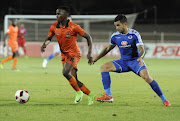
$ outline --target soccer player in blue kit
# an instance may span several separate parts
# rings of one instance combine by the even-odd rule
[[[111,37],[110,44],[102,50],[100,54],[97,57],[93,58],[93,64],[98,61],[98,60],[104,56],[117,45],[121,54],[121,59],[108,62],[102,65],[100,69],[101,70],[102,80],[103,85],[105,90],[105,94],[101,97],[96,99],[98,100],[96,101],[105,102],[113,102],[113,99],[111,91],[111,81],[110,77],[109,72],[116,72],[120,73],[132,71],[137,75],[141,77],[149,84],[156,94],[160,97],[162,101],[165,106],[171,106],[170,102],[167,100],[163,93],[158,84],[155,80],[152,79],[143,60],[143,58],[145,54],[144,46],[140,35],[137,31],[133,29],[129,29],[127,26],[127,19],[125,15],[121,14],[116,16],[114,20],[114,24],[117,30]]]

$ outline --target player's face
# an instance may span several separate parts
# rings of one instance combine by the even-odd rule
[[[24,24],[21,24],[20,27],[23,28],[24,28]]]
[[[17,25],[17,19],[14,19],[12,22],[13,25]]]
[[[65,11],[61,9],[57,9],[56,11],[56,15],[58,22],[62,22],[63,20],[67,19],[67,15]]]
[[[116,21],[115,23],[114,21],[114,24],[116,28],[116,31],[117,29],[120,33],[124,33],[125,31],[125,22],[123,25],[120,21]]]

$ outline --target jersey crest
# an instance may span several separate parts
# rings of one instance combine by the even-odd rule
[[[67,30],[66,37],[71,37],[71,33],[68,31]]]

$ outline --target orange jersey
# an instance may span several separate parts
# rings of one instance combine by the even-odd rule
[[[8,28],[7,33],[9,36],[8,44],[9,43],[16,43],[17,41],[18,31],[18,27],[17,26],[13,27],[13,25],[10,25]]]
[[[78,34],[82,36],[85,34],[85,31],[78,25],[72,22],[68,21],[66,25],[66,26],[63,27],[58,24],[58,22],[55,23],[51,25],[48,35],[49,37],[53,37],[55,35],[59,44],[60,48],[62,54],[67,56],[70,57],[71,57],[78,54],[79,55],[80,55],[80,51],[77,45],[77,36]]]

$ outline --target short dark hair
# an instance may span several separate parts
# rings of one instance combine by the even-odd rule
[[[122,23],[127,22],[127,19],[125,15],[124,14],[120,14],[116,16],[114,20],[114,22],[120,21]]]
[[[58,6],[57,10],[58,9],[61,9],[65,11],[69,14],[70,14],[70,9],[66,6]]]

